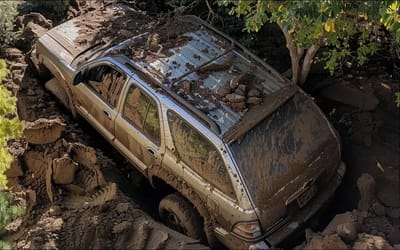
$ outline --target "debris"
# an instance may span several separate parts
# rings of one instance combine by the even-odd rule
[[[373,203],[371,208],[374,213],[379,216],[381,216],[385,215],[385,207],[383,205],[378,202],[375,202]]]
[[[374,250],[393,249],[385,239],[380,236],[376,236],[368,234],[363,233],[358,235],[358,237],[353,246],[353,249],[357,250],[374,249]]]

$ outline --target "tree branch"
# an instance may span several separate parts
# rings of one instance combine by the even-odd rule
[[[279,26],[283,33],[286,41],[286,45],[289,51],[291,59],[292,75],[292,81],[293,83],[297,83],[299,79],[299,63],[300,59],[298,53],[298,49],[295,43],[294,39],[293,34],[284,29],[282,23],[279,21],[277,21],[278,26]]]
[[[307,78],[311,68],[313,59],[318,51],[320,47],[320,45],[319,44],[315,44],[308,48],[302,64],[302,68],[300,76],[300,86],[302,86],[305,82]]]

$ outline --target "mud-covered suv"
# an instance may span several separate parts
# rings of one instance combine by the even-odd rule
[[[316,213],[333,194],[340,183],[346,168],[341,161],[340,144],[337,133],[309,96],[235,41],[196,17],[189,16],[161,21],[153,20],[146,14],[123,5],[112,5],[103,10],[94,11],[57,26],[38,39],[32,60],[41,74],[48,70],[54,78],[45,84],[74,115],[83,117],[95,128],[149,180],[153,186],[169,193],[159,203],[160,217],[171,227],[190,236],[213,244],[218,241],[230,248],[264,249],[279,244]]]

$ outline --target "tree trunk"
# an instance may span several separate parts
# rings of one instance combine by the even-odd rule
[[[286,45],[289,51],[291,59],[292,77],[292,82],[301,86],[305,83],[311,68],[313,59],[320,47],[320,45],[316,44],[312,45],[311,47],[307,49],[299,47],[296,45],[293,34],[284,29],[282,23],[278,21],[277,23],[284,35],[286,41]]]
[[[299,51],[297,47],[294,40],[293,34],[284,29],[282,23],[278,21],[277,23],[280,28],[282,31],[285,37],[286,43],[286,45],[289,51],[291,60],[292,76],[292,82],[296,84],[299,80],[299,75],[300,69],[299,65],[300,61],[299,53],[303,54],[304,52],[299,49]]]

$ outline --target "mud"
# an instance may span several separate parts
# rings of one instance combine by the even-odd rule
[[[37,79],[25,58],[25,54],[16,49],[4,49],[1,56],[12,66],[12,73],[3,83],[18,96],[18,114],[20,119],[26,121],[27,128],[22,139],[9,141],[10,149],[16,159],[12,167],[7,173],[10,188],[26,209],[26,214],[20,219],[9,224],[3,239],[14,243],[17,249],[73,249],[77,248],[147,249],[208,249],[205,246],[194,240],[173,231],[155,221],[143,211],[132,197],[128,197],[121,189],[120,185],[125,185],[127,176],[118,169],[115,161],[111,160],[101,149],[87,145],[97,146],[97,140],[86,133],[80,124],[76,123],[68,113],[44,88],[44,83]],[[104,176],[104,171],[111,174]]]

